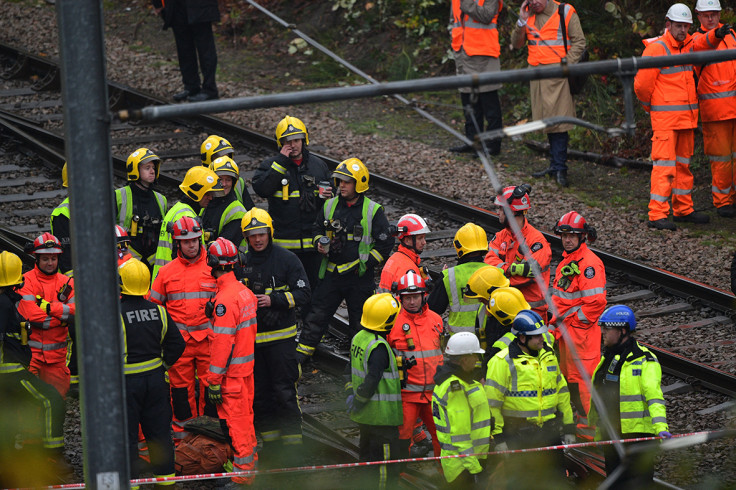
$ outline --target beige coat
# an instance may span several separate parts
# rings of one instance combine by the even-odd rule
[[[537,120],[555,116],[563,116],[576,117],[574,101],[569,89],[568,79],[544,79],[530,81],[530,91],[532,111],[532,119]],[[573,64],[579,61],[586,46],[586,42],[578,15],[574,13],[570,20],[568,28],[568,36],[570,40],[568,47],[568,63]],[[552,15],[557,15],[558,4],[553,1],[549,0],[544,11],[536,16],[534,27],[541,28]],[[526,27],[517,27],[511,33],[511,42],[514,47],[521,47],[527,42],[528,31]],[[561,124],[544,129],[545,133],[565,132],[571,130],[574,126],[570,124]]]

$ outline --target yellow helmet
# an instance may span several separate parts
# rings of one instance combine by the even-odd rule
[[[147,148],[140,148],[131,153],[126,162],[127,177],[128,181],[136,181],[140,179],[140,174],[139,169],[141,164],[148,161],[154,161],[156,179],[158,179],[161,162],[160,158],[149,149]]]
[[[255,207],[246,212],[241,221],[241,229],[244,236],[261,233],[266,229],[268,229],[272,238],[273,236],[273,228],[272,219],[268,212],[259,208]]]
[[[353,179],[356,183],[355,191],[358,193],[362,193],[368,190],[369,186],[369,173],[364,163],[357,158],[350,158],[340,163],[332,174],[333,179],[346,180]]]
[[[503,326],[510,326],[518,313],[523,310],[530,309],[530,306],[519,289],[512,287],[505,287],[494,290],[491,294],[489,301],[486,307],[487,311],[499,321]]]
[[[364,304],[361,320],[361,325],[370,330],[380,332],[388,332],[392,327],[397,315],[401,309],[399,302],[389,293],[375,294],[367,299]]]
[[[219,157],[232,155],[235,152],[228,140],[216,135],[210,135],[202,142],[200,149],[202,166],[206,167],[210,166],[213,161],[214,160]]]
[[[456,232],[453,243],[458,257],[458,259],[469,253],[488,250],[488,241],[486,233],[480,226],[472,223],[466,223]]]
[[[197,202],[201,200],[207,192],[214,192],[216,197],[220,197],[224,195],[224,190],[220,184],[218,176],[210,169],[201,166],[190,168],[187,172],[182,182],[179,187],[187,196]]]
[[[65,162],[62,169],[62,187],[64,188],[68,188],[68,173],[67,162]]]
[[[122,294],[133,296],[143,296],[148,294],[151,277],[150,271],[148,267],[140,261],[134,258],[131,258],[124,263],[118,269],[120,280],[120,288]]]
[[[220,177],[227,176],[232,177],[236,182],[239,178],[239,170],[238,166],[230,156],[221,156],[214,159],[208,168],[212,170]]]
[[[309,139],[306,127],[300,119],[286,115],[278,124],[275,131],[275,137],[279,148],[283,147],[283,142],[298,139],[304,139],[307,146],[309,143]]]
[[[470,276],[467,284],[463,290],[464,297],[470,299],[479,299],[488,300],[495,289],[508,287],[510,284],[509,279],[505,276],[503,271],[497,267],[489,265],[478,269]]]
[[[22,260],[16,255],[7,251],[0,252],[0,287],[4,287],[15,286],[23,283],[22,266]]]

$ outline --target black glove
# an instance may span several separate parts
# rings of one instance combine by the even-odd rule
[[[725,24],[715,30],[715,35],[718,39],[722,39],[726,36],[731,32],[733,28],[730,24]]]

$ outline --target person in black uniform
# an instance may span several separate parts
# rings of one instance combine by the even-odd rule
[[[332,175],[338,190],[338,196],[327,200],[315,221],[313,231],[315,245],[322,258],[318,276],[320,280],[314,290],[311,310],[305,319],[297,347],[297,358],[301,364],[313,354],[328,326],[330,318],[344,299],[347,304],[351,334],[357,333],[360,328],[360,320],[364,302],[375,292],[374,268],[384,262],[393,249],[394,241],[382,206],[366,197],[364,193],[368,190],[369,172],[365,165],[358,158],[350,158],[340,163]]]
[[[15,306],[21,298],[17,291],[23,283],[21,258],[11,252],[3,251],[0,255],[0,392],[4,398],[0,406],[0,418],[2,425],[0,432],[0,460],[7,469],[22,462],[17,460],[22,457],[26,466],[38,468],[43,473],[43,465],[46,460],[50,463],[49,471],[60,475],[60,482],[70,482],[74,472],[68,465],[63,454],[64,447],[63,428],[65,413],[65,403],[57,389],[43,381],[28,371],[32,353],[27,343],[27,333]],[[16,450],[16,436],[29,428],[29,422],[38,425],[37,430],[42,429],[43,452],[35,462],[28,462],[28,452],[22,453]],[[23,481],[11,481],[8,473],[0,470],[0,486],[24,486],[51,483],[45,474],[37,474],[29,480],[26,474]],[[42,420],[33,415],[39,407],[43,409]]]
[[[50,218],[50,223],[51,234],[57,237],[60,242],[63,253],[59,256],[59,270],[64,274],[71,275],[72,265],[72,258],[70,232],[70,206],[68,194],[61,203],[57,207],[53,209]],[[68,189],[68,169],[66,161],[62,168],[62,188]]]
[[[165,370],[176,362],[185,349],[185,342],[181,334],[164,307],[143,299],[149,290],[150,271],[146,265],[136,259],[131,258],[119,267],[121,291],[121,311],[124,342],[124,372],[125,376],[128,430],[128,448],[133,476],[139,475],[138,458],[138,431],[139,423],[147,443],[153,472],[156,477],[175,476],[173,440],[171,434],[172,412],[169,387],[165,379]]]
[[[246,210],[243,205],[238,199],[232,185],[233,178],[236,182],[239,174],[238,165],[228,156],[215,158],[209,168],[216,173],[223,188],[224,196],[213,198],[207,207],[200,212],[206,242],[215,241],[219,236],[227,239],[237,246],[243,242],[243,237],[241,233],[240,224]]]
[[[327,187],[320,188],[319,183],[330,181],[330,172],[325,162],[308,151],[309,137],[306,127],[302,121],[295,117],[287,116],[277,124],[275,135],[280,152],[277,156],[266,158],[255,172],[252,185],[255,192],[260,196],[268,199],[268,213],[273,217],[275,233],[273,242],[297,254],[307,273],[312,290],[317,286],[321,256],[315,249],[312,225],[320,213],[325,199],[332,197],[332,189]],[[308,311],[302,310],[302,318],[306,318]]]
[[[254,208],[247,212],[242,221],[242,232],[248,243],[248,252],[244,254],[242,267],[235,273],[239,279],[246,279],[246,283],[258,299],[254,376],[255,388],[254,408],[255,426],[262,436],[264,447],[259,459],[279,466],[297,464],[291,459],[301,452],[302,435],[301,414],[297,399],[296,383],[299,377],[299,367],[294,346],[297,331],[295,309],[309,303],[311,295],[310,287],[305,270],[295,254],[273,243],[272,237],[273,231],[272,219],[265,210]],[[273,460],[278,455],[281,461]]]
[[[180,70],[185,90],[174,95],[173,99],[178,102],[186,99],[190,102],[199,102],[218,98],[218,92],[215,79],[217,63],[217,55],[215,41],[212,29],[212,22],[220,22],[218,0],[152,0],[153,6],[157,14],[161,15],[164,20],[163,30],[172,27],[176,44]],[[200,80],[200,69],[202,76]]]

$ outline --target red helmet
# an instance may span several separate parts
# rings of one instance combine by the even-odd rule
[[[504,188],[500,196],[495,197],[494,205],[502,206],[502,200],[507,202],[512,212],[518,212],[524,211],[530,209],[529,191],[531,191],[531,187],[527,184],[523,184],[519,186],[509,186]]]
[[[559,235],[563,233],[576,233],[586,235],[592,244],[597,237],[597,233],[594,227],[588,225],[583,216],[574,211],[570,211],[561,217],[554,229],[555,234]]]
[[[412,269],[403,275],[398,282],[393,284],[397,287],[391,289],[395,289],[394,294],[402,295],[405,294],[426,293],[427,289],[425,281],[419,274],[416,274]]]
[[[201,237],[202,235],[202,230],[201,226],[197,220],[189,216],[185,216],[174,222],[170,232],[174,240],[186,240]]]
[[[115,225],[115,231],[117,246],[120,248],[127,248],[131,240],[127,232],[123,227],[119,225]]]
[[[399,241],[404,238],[404,237],[429,233],[430,231],[424,219],[416,214],[406,214],[400,218],[397,224]]]
[[[233,265],[238,262],[239,254],[237,247],[229,240],[219,236],[216,241],[212,242],[208,247],[208,251],[207,262],[210,267],[227,266]]]
[[[60,242],[57,237],[47,232],[41,235],[34,240],[31,253],[38,254],[59,254],[63,253]]]

